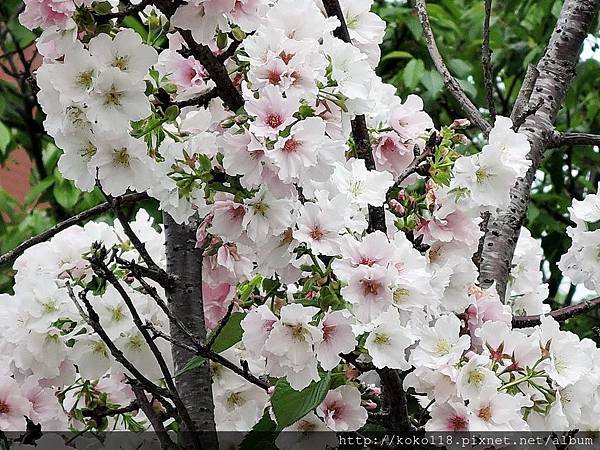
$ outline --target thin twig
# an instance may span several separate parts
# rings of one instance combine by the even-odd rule
[[[470,121],[479,127],[483,133],[487,136],[492,127],[485,119],[481,113],[466,95],[455,78],[450,73],[440,53],[435,40],[427,12],[425,0],[415,0],[416,9],[421,22],[428,50],[433,62],[441,76],[446,87],[460,105],[468,117]]]
[[[108,211],[111,209],[111,204],[107,202],[93,207],[67,219],[55,225],[51,228],[27,240],[12,250],[0,256],[0,266],[13,262],[29,248],[33,246],[48,240],[57,234],[64,230]],[[144,193],[136,193],[134,194],[127,194],[121,197],[120,204],[131,203],[136,203],[149,197]]]
[[[511,119],[514,124],[527,108],[532,94],[535,83],[536,83],[539,72],[536,66],[532,64],[529,64],[522,84],[511,114]],[[510,94],[516,83],[517,78],[516,76],[507,95],[507,101],[509,101]],[[518,127],[514,130],[518,131]]]
[[[423,151],[418,154],[409,165],[396,180],[395,184],[391,188],[392,190],[400,187],[401,183],[405,180],[411,175],[418,172],[423,167],[422,164],[430,157],[434,154],[436,149],[439,144],[439,135],[434,131],[429,138]]]
[[[128,308],[131,314],[134,323],[141,333],[158,364],[167,386],[172,395],[171,396],[179,414],[189,431],[196,431],[195,426],[182,400],[176,387],[168,366],[160,350],[150,335],[135,306],[131,298],[127,293],[119,281],[103,260],[104,256],[102,251],[93,255],[89,259],[93,269],[100,277],[106,280],[116,289]]]
[[[139,404],[135,401],[132,401],[130,404],[124,407],[114,409],[108,408],[104,406],[93,409],[86,408],[81,410],[82,415],[87,418],[96,419],[101,419],[107,417],[113,417],[119,415],[127,414],[139,410],[140,408]]]
[[[164,426],[164,424],[148,400],[142,386],[131,379],[129,383],[140,407],[150,422],[163,450],[177,450],[182,448],[174,443]]]
[[[255,385],[267,391],[270,386],[269,384],[253,375],[249,372],[244,364],[240,367],[221,355],[211,350],[206,346],[200,345],[192,346],[179,341],[155,328],[152,324],[147,324],[146,328],[151,330],[155,335],[157,337],[164,339],[172,344],[211,361],[219,364],[231,370],[238,375]]]
[[[157,396],[167,398],[172,398],[172,394],[168,390],[156,385],[142,374],[124,355],[122,351],[116,346],[101,325],[98,315],[87,298],[87,291],[80,291],[79,296],[86,309],[85,311],[79,303],[69,282],[67,282],[66,286],[69,296],[73,302],[79,313],[86,322],[102,340],[108,348],[114,358],[139,381],[143,384],[146,390]]]
[[[186,335],[196,346],[199,342],[182,322],[175,317],[164,300],[159,296],[157,289],[145,281],[144,276],[144,272],[139,270],[140,266],[116,256],[115,261],[119,264],[127,268],[136,279],[142,286],[146,293],[152,297],[152,298],[170,320],[173,323],[183,331]]]
[[[492,53],[490,45],[490,24],[492,8],[492,0],[485,0],[485,15],[483,29],[482,58],[482,62],[485,88],[489,112],[493,123],[495,122],[496,112],[493,90],[494,86],[493,77],[493,69],[491,57]]]
[[[549,145],[549,148],[554,148],[559,147],[565,145],[583,145],[600,146],[600,135],[587,133],[565,133],[555,132],[553,136]]]
[[[555,310],[547,314],[558,321],[564,321],[578,315],[586,313],[596,309],[600,308],[600,297],[585,301],[580,303]],[[535,315],[531,316],[527,316],[513,317],[512,324],[514,328],[521,328],[530,327],[541,324],[541,318],[545,315]]]

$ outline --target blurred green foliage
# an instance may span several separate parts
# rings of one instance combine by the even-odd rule
[[[30,72],[24,71],[18,48],[24,49],[26,58],[32,59],[32,46],[35,35],[19,25],[16,17],[23,4],[18,0],[3,0],[0,6],[0,55],[1,70],[16,72],[16,77],[0,81],[0,165],[15,148],[24,148],[35,163],[30,182],[32,189],[23,205],[0,190],[0,252],[5,252],[27,238],[47,228],[61,219],[102,201],[98,192],[83,195],[57,173],[56,164],[60,152],[42,130],[43,115],[35,103],[35,87]],[[570,241],[566,235],[568,208],[572,198],[580,198],[589,192],[595,192],[599,178],[600,152],[590,147],[577,146],[548,150],[534,190],[526,224],[534,236],[541,238],[546,257],[544,266],[555,307],[570,304],[574,297],[581,296],[574,288],[564,284],[556,263],[569,247]],[[490,36],[495,84],[495,101],[498,114],[508,116],[519,91],[528,63],[535,63],[540,58],[560,12],[563,0],[494,0]],[[376,0],[374,9],[388,24],[379,72],[384,80],[396,86],[401,97],[416,93],[423,97],[426,107],[437,126],[446,125],[463,115],[458,105],[444,88],[442,80],[429,58],[417,16],[405,0]],[[431,22],[440,50],[453,74],[476,105],[485,108],[486,103],[481,62],[482,29],[484,17],[484,0],[429,0],[428,6]],[[600,132],[600,79],[597,75],[600,63],[595,59],[588,59],[578,64],[577,73],[557,121],[557,128],[562,131]],[[592,327],[599,322],[598,312],[572,321],[567,326],[591,337]],[[12,273],[6,268],[0,268],[0,292],[10,290]],[[481,141],[473,129],[470,137],[477,143]],[[44,209],[35,208],[41,202],[51,206]],[[597,24],[592,32],[598,36]]]

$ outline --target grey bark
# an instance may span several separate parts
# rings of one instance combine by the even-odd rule
[[[184,324],[201,343],[206,337],[202,296],[202,251],[195,248],[196,240],[196,228],[192,225],[181,225],[176,223],[166,212],[163,216],[166,244],[167,272],[174,277],[174,288],[166,292],[170,310],[174,318]],[[216,441],[210,364],[205,364],[176,378],[176,383],[178,392],[198,432],[206,433],[203,439],[209,449]],[[172,351],[176,373],[182,369],[194,355],[189,350],[173,344]],[[178,326],[171,323],[171,337],[175,340],[193,347],[194,343]]]
[[[558,20],[544,55],[537,65],[538,75],[531,94],[529,104],[542,104],[535,113],[526,118],[521,130],[528,138],[531,145],[530,157],[532,164],[524,179],[519,179],[510,192],[510,203],[508,207],[495,212],[489,222],[482,253],[479,282],[482,286],[488,287],[495,281],[500,298],[505,298],[506,288],[510,267],[521,225],[525,216],[531,188],[537,170],[541,163],[544,151],[553,137],[554,123],[574,74],[582,44],[600,7],[600,0],[565,0]]]

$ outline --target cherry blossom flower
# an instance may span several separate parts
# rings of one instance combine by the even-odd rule
[[[361,395],[357,388],[347,385],[343,385],[329,392],[322,403],[317,408],[317,415],[323,418],[327,426],[334,431],[350,431],[359,429],[366,423],[367,417],[367,412],[361,405]]]

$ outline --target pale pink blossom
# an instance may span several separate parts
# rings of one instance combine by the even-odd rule
[[[284,98],[276,86],[268,85],[261,92],[260,98],[256,99],[251,95],[247,95],[246,112],[257,119],[251,123],[250,129],[256,136],[267,137],[274,137],[294,121],[293,114],[299,109],[299,102],[297,98]]]
[[[229,306],[233,299],[235,291],[230,284],[224,283],[213,286],[203,282],[202,288],[205,324],[207,329],[213,329],[221,320],[225,316]]]
[[[389,120],[390,125],[398,134],[403,141],[415,141],[423,136],[429,130],[434,126],[433,122],[429,115],[423,111],[423,102],[421,98],[415,95],[409,95],[403,104],[395,109],[392,113]]]
[[[361,395],[357,388],[349,385],[343,385],[329,392],[323,402],[317,408],[317,413],[325,422],[328,427],[335,431],[354,431],[365,425],[367,418],[367,412],[361,404]]]
[[[403,172],[414,159],[414,152],[413,150],[414,144],[407,144],[402,141],[396,132],[386,132],[377,137],[377,141],[373,146],[373,155],[377,170],[386,170],[397,176],[401,175]]]
[[[449,431],[454,432],[469,431],[470,415],[468,409],[462,402],[453,401],[449,401],[444,403],[436,403],[434,404],[430,414],[431,418],[425,425],[425,430],[429,432],[434,431]]]
[[[341,293],[344,298],[352,304],[352,313],[361,321],[367,323],[373,321],[382,313],[389,308],[393,301],[393,295],[390,286],[393,282],[393,274],[389,269],[378,266],[360,266],[353,270],[348,280],[348,285],[342,288]]]
[[[258,355],[263,354],[265,343],[274,325],[278,320],[266,304],[257,307],[249,311],[245,318],[242,320],[241,325],[244,332],[242,336],[242,341],[246,349],[251,352]]]
[[[30,416],[32,407],[30,402],[22,393],[16,381],[8,376],[2,376],[0,379],[0,429],[3,431],[19,431],[25,429],[25,416]]]
[[[60,28],[65,28],[76,10],[76,6],[73,0],[24,0],[25,8],[19,17],[20,23],[31,30],[40,27],[45,29],[55,25]]]
[[[323,339],[318,345],[316,349],[317,358],[319,361],[323,370],[331,370],[337,366],[341,360],[340,353],[349,353],[355,349],[357,342],[351,327],[352,322],[342,310],[326,313],[320,325],[323,333]]]

